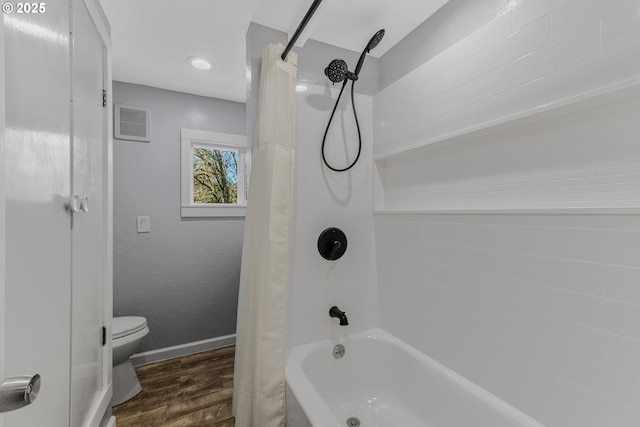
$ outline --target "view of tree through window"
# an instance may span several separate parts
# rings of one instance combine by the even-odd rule
[[[233,204],[238,202],[238,195],[237,158],[238,152],[231,150],[221,150],[206,148],[199,148],[193,147],[193,174],[194,184],[193,189],[194,203],[224,203]]]

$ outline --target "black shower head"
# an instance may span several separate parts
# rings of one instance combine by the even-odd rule
[[[355,75],[359,75],[362,66],[366,55],[368,53],[377,46],[385,35],[385,31],[386,30],[382,29],[377,32],[374,35],[369,41],[361,55],[354,72]]]
[[[380,42],[381,41],[385,34],[385,30],[381,29],[372,37],[366,47],[366,49],[367,53],[368,53],[376,47]]]
[[[324,70],[325,75],[334,83],[342,82],[346,78],[348,71],[348,67],[345,61],[341,59],[334,59]]]

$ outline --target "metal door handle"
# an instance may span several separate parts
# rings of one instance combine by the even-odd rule
[[[81,207],[82,201],[78,195],[73,195],[70,199],[66,206],[71,212],[75,213],[79,212],[79,211]]]
[[[69,200],[66,205],[67,209],[74,213],[78,213],[82,210],[83,212],[88,213],[89,211],[89,203],[88,196],[81,197],[78,195],[73,195]]]
[[[81,201],[80,206],[80,208],[83,212],[88,213],[89,211],[89,203],[88,196],[84,196]]]
[[[0,413],[12,411],[28,405],[36,399],[40,389],[41,378],[39,374],[31,374],[7,378],[0,384]]]

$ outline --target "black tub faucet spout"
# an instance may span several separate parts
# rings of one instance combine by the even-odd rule
[[[330,317],[334,318],[338,318],[340,320],[340,324],[341,326],[345,326],[349,324],[348,321],[347,317],[345,312],[341,311],[337,306],[332,306],[329,311],[329,313]]]

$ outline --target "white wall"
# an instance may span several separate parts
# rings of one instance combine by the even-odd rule
[[[380,211],[408,211],[403,214],[380,213],[375,219],[381,326],[550,427],[637,426],[640,419],[640,369],[640,264],[637,259],[640,243],[640,194],[639,98],[637,87],[627,92],[627,98],[592,103],[580,111],[547,114],[543,120],[447,140],[447,136],[559,103],[640,77],[640,1],[526,0],[380,92],[374,99],[376,169],[380,174],[380,188],[375,204]],[[432,141],[439,145],[384,159],[384,154]],[[484,210],[483,214],[462,214],[470,209]],[[450,213],[428,213],[424,210],[446,210]],[[546,215],[534,209],[551,209]]]
[[[372,111],[372,96],[357,94],[355,98],[362,134],[363,147],[360,161],[349,171],[340,173],[332,172],[323,165],[320,150],[323,135],[339,89],[309,84],[309,91],[297,95],[295,172],[294,176],[293,235],[289,294],[288,335],[288,347],[372,328],[378,326],[378,306],[372,233],[373,221],[371,217]],[[346,89],[327,138],[327,157],[337,167],[347,166],[345,153],[351,159],[355,158],[358,140],[348,91]],[[348,240],[348,247],[344,256],[336,261],[327,261],[318,253],[317,242],[320,232],[329,227],[338,227],[344,231]],[[348,314],[349,326],[338,326],[338,319],[330,319],[328,312],[331,305],[336,305]]]

